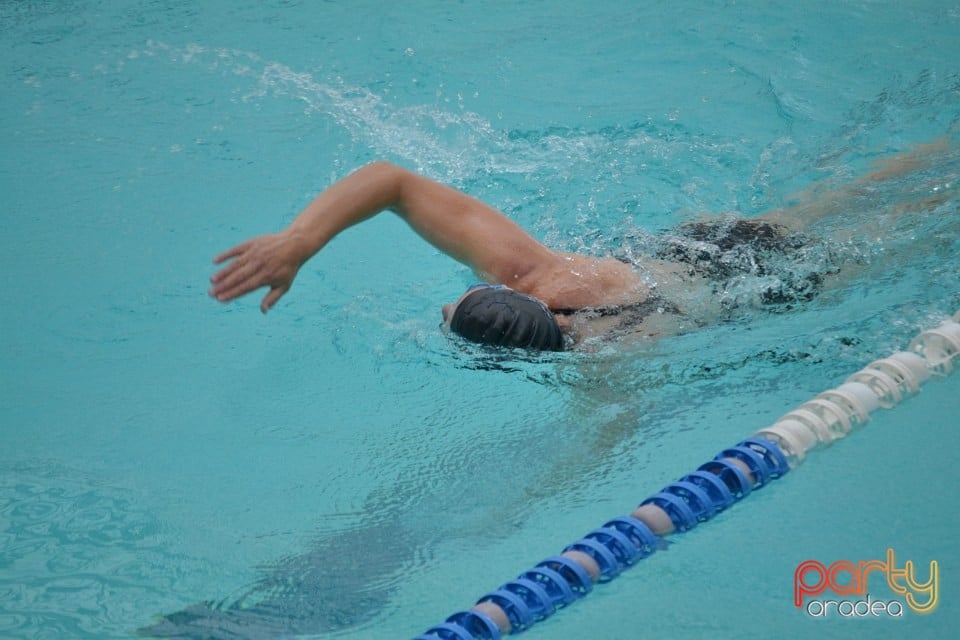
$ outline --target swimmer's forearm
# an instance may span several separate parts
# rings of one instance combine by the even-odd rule
[[[271,287],[261,303],[261,311],[266,312],[288,291],[301,265],[321,249],[341,231],[388,208],[402,206],[402,180],[409,180],[409,173],[386,163],[374,163],[359,170],[333,185],[318,196],[303,210],[285,231],[252,238],[214,257],[214,264],[226,264],[211,277],[210,295],[223,303],[265,286]]]
[[[327,188],[303,209],[285,231],[292,236],[297,237],[304,253],[301,262],[305,261],[320,250],[342,231],[387,209],[395,208],[400,204],[402,178],[404,170],[385,162],[374,162],[361,168]]]

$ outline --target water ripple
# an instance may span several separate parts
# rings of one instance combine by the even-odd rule
[[[0,635],[7,638],[28,637],[128,637],[130,620],[142,616],[133,603],[153,601],[161,592],[165,581],[160,571],[172,560],[161,553],[159,542],[160,524],[137,507],[134,497],[127,491],[104,485],[78,472],[44,461],[0,469],[0,477],[17,479],[0,489],[0,580]]]

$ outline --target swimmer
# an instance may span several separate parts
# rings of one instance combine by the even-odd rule
[[[223,303],[263,287],[270,287],[259,306],[265,314],[289,290],[301,266],[342,231],[385,210],[392,210],[433,246],[472,269],[484,285],[469,288],[455,303],[442,306],[443,326],[469,340],[485,344],[546,350],[563,350],[565,333],[572,329],[570,311],[589,308],[610,309],[643,303],[655,296],[651,288],[630,265],[615,259],[556,252],[546,247],[499,211],[464,193],[384,161],[366,165],[322,192],[282,232],[253,238],[218,255],[214,263],[230,262],[211,277],[210,295]]]
[[[718,266],[704,248],[724,249],[748,242],[772,251],[787,251],[799,245],[789,212],[775,212],[766,218],[738,219],[730,217],[684,225],[654,255],[644,259],[641,268],[612,257],[598,257],[554,251],[543,245],[501,212],[464,193],[387,162],[375,162],[362,167],[322,192],[281,232],[252,238],[214,257],[215,264],[228,263],[211,277],[210,295],[223,303],[268,286],[259,308],[266,314],[289,289],[302,265],[346,229],[386,210],[393,211],[430,244],[473,270],[482,284],[468,288],[456,302],[442,306],[443,327],[467,340],[488,345],[558,351],[585,337],[618,330],[625,324],[642,327],[644,335],[657,336],[671,331],[658,318],[689,313],[682,301],[710,297],[689,292],[708,292]],[[808,299],[821,282],[805,283],[809,290],[798,297]],[[824,208],[806,216],[812,219],[831,213]],[[834,192],[828,202],[840,202]]]

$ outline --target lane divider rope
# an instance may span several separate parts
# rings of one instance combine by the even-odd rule
[[[913,394],[932,376],[948,376],[960,362],[960,310],[951,319],[930,330],[924,331],[910,342],[908,349],[875,361],[849,377],[843,384],[820,394],[744,440],[719,452],[714,458],[642,501],[630,515],[614,518],[512,580],[481,597],[469,611],[458,611],[414,640],[500,640],[504,635],[521,632],[590,593],[595,584],[608,582],[640,560],[665,547],[663,536],[688,531],[800,465],[810,451],[825,448],[866,423],[877,408],[889,409]]]

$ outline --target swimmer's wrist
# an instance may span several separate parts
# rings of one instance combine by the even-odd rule
[[[295,260],[298,265],[302,265],[320,250],[325,243],[319,242],[310,238],[309,235],[295,228],[289,228],[280,233],[285,236],[291,253],[291,258]]]

